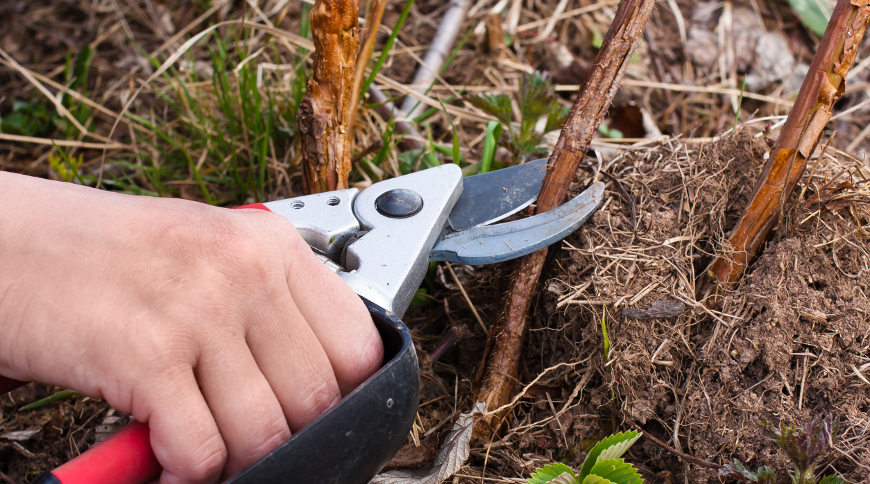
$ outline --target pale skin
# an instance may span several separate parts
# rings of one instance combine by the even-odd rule
[[[320,263],[290,223],[276,214],[252,209],[230,210],[184,200],[130,196],[0,171],[0,375],[19,380],[46,382],[104,399],[115,408],[149,424],[152,447],[163,468],[161,484],[213,483],[239,473],[340,400],[379,368],[383,357],[382,342],[361,299],[337,276]]]

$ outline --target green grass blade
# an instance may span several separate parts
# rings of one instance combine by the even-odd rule
[[[78,392],[71,390],[62,390],[50,396],[24,406],[19,409],[19,411],[27,411],[42,407],[51,403],[67,398],[71,396],[80,395]]]
[[[479,173],[485,173],[489,171],[498,147],[498,143],[502,135],[503,129],[502,125],[497,121],[491,121],[487,122],[487,130],[484,139],[484,144],[481,157]]]
[[[460,162],[460,145],[458,135],[457,135],[455,126],[452,121],[452,120],[447,112],[446,107],[439,97],[438,100],[441,105],[442,109],[450,124],[452,132],[452,137],[453,159],[454,163],[458,165]]]
[[[735,115],[735,119],[733,131],[736,131],[739,119],[739,115],[742,107],[742,102],[744,95],[746,84],[746,76],[744,76],[743,82],[739,98]]]
[[[300,18],[300,36],[307,39],[310,38],[311,31],[310,24],[310,17],[309,15],[313,5],[305,2],[302,2]],[[306,48],[300,47],[299,50],[302,55],[304,55],[308,52]]]
[[[402,10],[396,24],[387,40],[377,61],[370,74],[365,81],[360,92],[360,96],[364,97],[385,62],[394,43],[407,17],[415,0],[408,0]]]

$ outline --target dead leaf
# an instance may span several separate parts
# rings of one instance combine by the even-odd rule
[[[763,35],[759,38],[755,48],[756,60],[746,78],[746,87],[749,91],[758,92],[766,88],[771,84],[789,78],[794,70],[795,66],[795,59],[790,47],[788,40],[781,32],[771,32]]]
[[[117,415],[113,416],[108,416],[104,418],[100,425],[96,426],[95,437],[95,445],[105,440],[129,423],[132,419],[128,416],[124,415]]]
[[[21,442],[29,440],[33,436],[41,431],[43,429],[36,429],[32,430],[25,430],[15,431],[9,432],[0,436],[0,440],[16,441]]]
[[[470,412],[461,415],[454,424],[452,429],[446,438],[431,467],[427,468],[408,470],[395,470],[386,472],[374,477],[368,484],[439,484],[457,472],[468,458],[470,451],[470,440],[475,421],[485,412],[484,402],[478,402]]]
[[[732,34],[735,66],[737,72],[744,73],[750,71],[756,62],[756,51],[759,39],[765,32],[761,21],[751,9],[745,8],[735,8],[732,14]]]
[[[660,300],[652,302],[650,307],[646,309],[632,308],[623,308],[621,315],[624,318],[643,320],[654,319],[666,319],[676,317],[685,312],[685,305],[679,301],[670,301]]]
[[[713,67],[717,62],[719,55],[719,50],[718,39],[715,33],[702,26],[692,25],[690,28],[687,41],[684,46],[684,52],[695,64],[706,67]]]

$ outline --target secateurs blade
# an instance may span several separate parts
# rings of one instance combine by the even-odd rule
[[[603,183],[596,182],[569,202],[545,213],[505,223],[492,224],[514,214],[535,201],[546,172],[546,158],[489,173],[464,178],[458,165],[449,164],[376,183],[364,190],[348,189],[241,207],[268,210],[289,219],[322,262],[336,272],[365,302],[384,340],[385,362],[381,369],[330,410],[245,471],[228,481],[235,484],[312,482],[343,484],[365,484],[393,457],[410,430],[418,409],[419,367],[409,331],[400,320],[424,278],[430,261],[448,261],[467,264],[489,264],[516,258],[552,244],[580,227],[600,205],[603,197]],[[150,448],[147,424],[134,422],[101,444],[39,479],[41,483],[139,484],[158,477],[160,468]]]

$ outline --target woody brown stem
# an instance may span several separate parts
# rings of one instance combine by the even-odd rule
[[[822,136],[824,126],[833,114],[833,106],[845,90],[845,77],[854,64],[858,49],[870,19],[870,6],[868,0],[839,0],[793,107],[772,150],[754,191],[751,201],[730,236],[728,242],[705,272],[706,278],[700,286],[699,297],[706,297],[710,303],[715,303],[721,286],[736,283],[742,276],[748,264],[777,222],[785,202],[804,173],[807,163]]]
[[[569,187],[606,113],[626,71],[633,51],[655,4],[655,0],[622,0],[599,53],[591,67],[569,114],[558,141],[549,159],[548,172],[537,200],[537,213],[543,213],[563,203]],[[508,294],[505,312],[494,326],[478,379],[477,399],[484,401],[488,412],[505,405],[512,399],[516,391],[518,363],[526,329],[526,317],[547,253],[547,248],[523,257],[516,268]],[[485,415],[475,428],[473,439],[488,439],[492,429],[498,429],[503,423],[507,411]]]
[[[317,0],[310,13],[311,30],[315,48],[313,59],[313,76],[308,80],[307,93],[300,104],[298,118],[302,140],[303,185],[307,194],[347,188],[351,168],[353,111],[356,105],[352,98],[359,46],[358,0]]]

